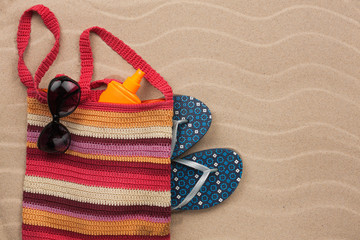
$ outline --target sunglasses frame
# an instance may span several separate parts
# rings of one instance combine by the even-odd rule
[[[53,119],[42,129],[38,138],[37,145],[38,149],[41,150],[39,146],[39,140],[42,134],[45,130],[50,124],[57,124],[64,128],[67,132],[69,135],[69,143],[64,151],[57,151],[51,152],[53,154],[58,154],[65,153],[68,149],[70,147],[71,141],[71,135],[69,130],[64,125],[60,123],[60,118],[66,117],[67,116],[73,113],[77,108],[80,103],[81,95],[81,89],[79,83],[70,78],[66,76],[59,76],[51,80],[48,86],[47,95],[47,101],[48,107]],[[72,83],[78,87],[79,100],[76,105],[74,109],[68,113],[62,116],[59,116],[59,114],[53,113],[50,107],[49,102],[49,95],[50,91],[49,90],[54,83],[57,81],[67,81]],[[43,151],[48,153],[51,153],[49,152],[42,150]]]

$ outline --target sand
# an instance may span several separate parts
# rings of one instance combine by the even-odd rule
[[[21,240],[21,212],[22,184],[25,171],[26,124],[26,92],[17,75],[16,31],[19,19],[24,10],[40,2],[49,7],[58,18],[61,28],[61,47],[59,56],[44,78],[41,87],[45,87],[56,74],[64,73],[78,80],[80,69],[78,40],[82,30],[95,25],[104,27],[127,43],[154,67],[173,87],[174,93],[194,96],[206,103],[213,113],[213,123],[208,133],[189,153],[213,147],[229,147],[239,152],[244,162],[243,178],[234,194],[219,206],[203,211],[177,213],[172,215],[171,240],[314,239],[360,239],[360,64],[360,4],[357,0],[339,1],[270,0],[250,1],[161,1],[139,0],[110,1],[92,0],[66,1],[0,0],[0,72],[1,76],[0,105],[0,240]],[[97,37],[92,35],[91,39],[95,57],[95,80],[115,74],[124,79],[133,73],[132,68]],[[32,74],[53,45],[53,38],[37,15],[33,20],[31,42],[25,58]],[[149,87],[142,89],[141,97],[159,96],[158,92]]]

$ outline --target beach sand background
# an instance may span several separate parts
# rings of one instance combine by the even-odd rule
[[[234,194],[219,206],[203,211],[173,213],[171,229],[172,240],[313,239],[360,239],[360,16],[360,2],[355,0],[333,1],[296,0],[224,1],[207,0],[202,1],[130,0],[119,1],[83,0],[76,1],[0,0],[0,7],[0,173],[0,240],[21,240],[21,210],[22,186],[25,168],[26,122],[26,92],[17,75],[16,33],[20,15],[31,6],[40,3],[49,7],[55,14],[61,26],[61,43],[60,54],[41,84],[44,88],[57,73],[65,73],[78,81],[80,70],[78,39],[83,30],[94,25],[104,27],[131,46],[169,82],[175,93],[194,96],[206,103],[213,113],[213,123],[208,133],[189,153],[209,148],[228,147],[239,152],[244,162],[243,178]],[[91,38],[95,59],[95,80],[116,74],[123,79],[132,74],[134,70],[95,35]],[[31,42],[26,54],[26,62],[32,74],[53,45],[53,36],[43,25],[40,17],[34,16]],[[155,90],[149,87],[141,90],[141,97],[159,96]]]

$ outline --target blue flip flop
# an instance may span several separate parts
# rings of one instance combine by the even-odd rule
[[[171,185],[171,202],[172,210],[196,210],[208,208],[216,205],[227,199],[234,191],[237,187],[242,175],[243,165],[240,156],[232,150],[221,148],[211,149],[198,152],[188,155],[181,159],[175,159],[172,164]]]
[[[193,97],[182,95],[173,96],[174,104],[173,127],[173,133],[171,149],[172,149],[172,160],[180,156],[198,142],[206,133],[210,127],[212,119],[210,110],[204,103],[197,99]]]

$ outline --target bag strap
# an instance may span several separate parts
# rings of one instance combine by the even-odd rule
[[[18,74],[21,81],[28,89],[32,89],[39,92],[38,87],[41,80],[44,75],[52,64],[56,58],[59,51],[60,43],[59,44],[60,34],[60,29],[58,21],[53,13],[46,7],[42,5],[35,5],[24,12],[20,19],[18,28],[17,37],[17,45],[19,58],[18,63]],[[24,53],[27,46],[30,38],[31,28],[31,19],[34,12],[38,13],[41,17],[46,27],[51,31],[55,38],[55,43],[53,47],[49,53],[41,63],[35,73],[34,79],[32,76],[24,61]]]
[[[106,30],[99,27],[95,26],[86,30],[81,34],[79,43],[80,45],[81,71],[80,81],[79,82],[82,87],[82,98],[88,98],[90,91],[90,83],[92,78],[93,72],[93,59],[89,36],[91,32],[96,33],[101,39],[124,59],[136,69],[141,69],[145,74],[145,78],[155,87],[162,92],[165,97],[165,100],[172,100],[173,95],[172,90],[168,83],[164,80],[162,76],[158,73],[148,64],[132,49],[122,41],[116,37]]]

